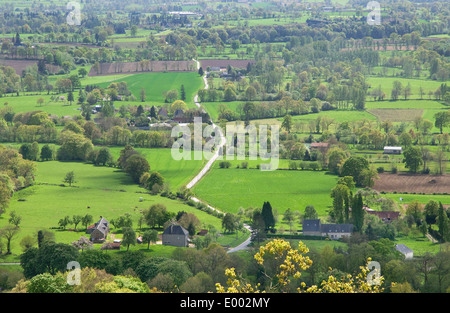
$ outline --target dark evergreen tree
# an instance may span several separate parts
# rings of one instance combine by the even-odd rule
[[[273,214],[272,208],[270,202],[266,201],[268,202],[264,202],[263,207],[261,213],[265,226],[265,230],[267,231],[274,228],[275,226],[275,220]]]

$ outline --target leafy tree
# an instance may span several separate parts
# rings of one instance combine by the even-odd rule
[[[64,183],[68,183],[70,187],[71,186],[73,186],[71,185],[77,182],[77,180],[76,182],[74,171],[69,171],[71,172],[67,172],[63,181]]]
[[[13,225],[18,228],[20,223],[21,223],[22,217],[18,215],[17,214],[15,211],[11,211],[13,212],[10,212],[10,219],[8,220],[9,224]]]
[[[307,205],[305,209],[304,215],[303,218],[306,219],[318,219],[318,214],[313,205]]]
[[[328,162],[328,170],[333,173],[335,174],[339,174],[343,163],[345,161],[348,156],[346,152],[342,149],[338,147],[333,147],[328,150],[327,154]]]
[[[192,273],[186,263],[187,262],[169,259],[163,262],[158,265],[158,274],[169,275],[173,280],[175,285],[179,286],[183,284],[188,278],[192,277]]]
[[[290,208],[289,208],[284,212],[282,220],[288,224],[290,228],[291,233],[292,231],[293,223],[295,216],[294,218],[294,214]]]
[[[349,158],[344,162],[344,163],[341,170],[341,176],[352,176],[356,184],[356,186],[363,186],[364,182],[364,177],[362,174],[364,169],[369,169],[369,163],[365,158],[357,156],[353,156]]]
[[[88,214],[84,215],[81,222],[83,226],[87,229],[88,226],[92,223],[93,223],[93,219],[92,215]]]
[[[233,214],[229,213],[226,213],[222,220],[222,228],[223,228],[225,232],[230,232],[230,233],[236,230],[237,229],[236,224],[236,218]]]
[[[298,249],[293,249],[289,242],[279,239],[275,239],[261,247],[254,257],[257,262],[262,268],[262,275],[267,283],[265,285],[266,291],[275,292],[289,292],[292,285],[292,280],[299,280],[303,272],[310,268],[313,263],[307,254],[310,250],[300,241]],[[341,280],[333,275],[323,280],[320,286],[314,285],[308,288],[301,284],[302,287],[297,288],[297,292],[314,293],[378,293],[383,292],[384,288],[382,286],[384,278],[381,276],[379,280],[380,284],[369,284],[368,275],[370,270],[367,266],[361,266],[359,274],[353,277],[352,275],[342,275]],[[234,268],[226,268],[225,273],[228,278],[226,288],[219,283],[215,285],[217,293],[255,293],[260,292],[260,285],[253,285],[236,272]],[[367,262],[371,261],[370,257]]]
[[[106,147],[101,147],[96,156],[95,161],[94,163],[98,165],[105,165],[112,162],[113,158],[111,153],[109,149]]]
[[[75,248],[70,245],[65,244],[61,243],[45,243],[38,250],[36,257],[37,259],[35,265],[40,272],[41,273],[47,272],[54,275],[58,272],[63,272],[67,269],[67,265],[70,261],[77,260],[79,253]]]
[[[88,74],[87,70],[83,67],[81,68],[79,68],[78,71],[78,75],[79,75],[83,78]]]
[[[288,114],[284,118],[281,127],[285,129],[289,134],[292,128],[292,116]]]
[[[146,158],[143,156],[139,154],[132,154],[126,161],[126,163],[124,167],[124,171],[128,174],[130,175],[134,182],[139,183],[139,180],[143,173],[147,172],[150,170],[150,166]]]
[[[422,153],[420,147],[414,146],[409,146],[404,152],[404,157],[403,162],[405,163],[405,167],[410,169],[411,172],[416,173],[419,169],[422,164],[423,164]]]
[[[443,128],[447,126],[450,122],[450,109],[449,111],[439,112],[434,115],[435,121],[435,125],[438,129],[439,128],[441,135],[443,132]]]
[[[157,226],[161,226],[169,220],[171,216],[168,212],[164,204],[153,204],[149,209],[144,211],[143,213],[145,218],[145,221],[148,226],[153,228]]]
[[[5,238],[6,240],[6,250],[7,248],[6,254],[11,254],[11,242],[14,237],[18,234],[19,230],[19,228],[13,225],[5,225],[4,227],[0,229],[0,238]]]
[[[164,183],[164,179],[160,173],[158,172],[152,172],[147,180],[145,184],[147,189],[152,190],[155,185],[158,185],[161,189]]]
[[[44,161],[53,160],[53,156],[54,156],[52,148],[47,144],[46,144],[42,147],[40,155],[41,160],[46,160]]]
[[[74,100],[74,96],[72,91],[71,90],[68,92],[67,101],[69,101],[70,105],[72,105],[72,103]]]
[[[56,275],[52,275],[48,273],[44,273],[34,276],[30,281],[27,288],[27,293],[65,293],[71,291],[71,286],[67,282],[63,275],[59,273]]]
[[[333,199],[333,209],[330,213],[330,215],[336,223],[341,224],[349,220],[349,210],[351,198],[351,193],[349,188],[345,185],[341,184],[338,184],[332,189],[331,196]]]
[[[63,229],[65,229],[67,225],[71,224],[72,222],[69,216],[65,216],[65,217],[60,219],[58,223],[59,226],[63,227]]]
[[[73,215],[72,220],[73,225],[74,223],[74,228],[77,229],[77,225],[82,222],[83,218],[81,215]]]
[[[148,245],[147,249],[149,249],[149,246],[151,242],[156,242],[158,239],[158,232],[155,230],[149,230],[144,232],[142,237],[143,243],[147,243]]]
[[[123,238],[122,243],[127,246],[127,251],[129,250],[129,246],[131,245],[135,245],[136,243],[136,234],[134,230],[130,227],[124,227],[122,231],[123,231]]]

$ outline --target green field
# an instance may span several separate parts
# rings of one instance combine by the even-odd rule
[[[3,106],[6,103],[13,108],[15,113],[26,112],[38,111],[42,111],[59,116],[68,116],[79,115],[81,111],[77,110],[79,106],[75,104],[69,105],[69,102],[65,103],[62,101],[51,101],[50,96],[45,93],[41,95],[37,95],[15,96],[9,96],[0,98],[0,102]],[[37,104],[37,100],[40,98],[43,98],[45,102],[41,105]]]
[[[149,163],[151,168],[150,171],[158,171],[170,185],[172,190],[175,191],[180,187],[187,184],[189,180],[195,177],[205,163],[205,160],[194,160],[193,156],[191,160],[174,160],[171,154],[171,149],[159,149],[135,148],[135,150],[145,156]],[[111,147],[110,150],[114,159],[118,158],[123,147]]]
[[[366,80],[368,84],[370,84],[372,89],[378,88],[380,85],[382,91],[384,91],[386,95],[386,99],[391,99],[391,93],[394,81],[398,81],[402,83],[403,87],[406,87],[409,83],[411,88],[411,92],[410,99],[420,99],[420,87],[422,87],[425,93],[424,95],[424,99],[427,99],[429,90],[433,92],[444,82],[440,81],[436,81],[425,79],[418,79],[398,77],[368,77]],[[401,95],[399,99],[404,99]]]
[[[202,223],[202,227],[212,225],[221,230],[221,220],[176,200],[172,200],[158,195],[154,196],[146,193],[144,189],[132,183],[131,178],[117,168],[101,167],[82,163],[49,161],[51,162],[39,162],[35,185],[15,193],[7,210],[0,218],[0,228],[8,224],[9,216],[8,212],[15,211],[22,219],[19,232],[12,242],[12,253],[17,256],[22,253],[20,246],[20,240],[27,235],[35,236],[39,229],[49,229],[53,227],[58,227],[58,220],[66,216],[91,214],[96,222],[102,216],[109,220],[116,218],[126,213],[130,213],[133,220],[133,226],[138,233],[137,221],[141,211],[148,208],[153,204],[160,203],[164,204],[170,212],[184,211],[194,213]],[[85,235],[84,231],[54,230],[56,242],[69,243]],[[74,171],[77,182],[71,187],[61,185],[65,175],[68,171]],[[236,234],[222,237],[224,242],[228,243],[236,240]],[[121,232],[119,231],[115,236],[121,238]],[[78,225],[78,229],[83,229],[82,225]],[[112,233],[118,231],[112,227]],[[72,224],[67,228],[73,228]]]
[[[184,85],[186,94],[186,104],[191,107],[195,107],[193,99],[199,89],[201,89],[203,85],[203,81],[199,75],[195,72],[172,72],[170,73],[143,73],[131,75],[107,82],[98,84],[101,87],[106,88],[111,82],[118,81],[116,82],[122,81],[126,82],[130,91],[138,100],[140,104],[140,93],[142,88],[144,88],[146,95],[145,104],[155,105],[157,106],[164,105],[164,99],[163,92],[174,89],[178,90],[179,97],[181,85]]]
[[[273,208],[277,209],[280,214],[289,208],[303,212],[307,205],[313,205],[320,216],[325,216],[332,203],[330,195],[331,190],[336,184],[337,176],[329,175],[325,172],[280,170],[274,171],[262,171],[255,169],[238,169],[234,168],[220,169],[216,163],[214,168],[193,188],[194,193],[201,199],[226,212],[236,213],[240,208],[261,207],[264,201],[269,201]]]

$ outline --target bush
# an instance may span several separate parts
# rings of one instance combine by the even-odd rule
[[[289,169],[292,170],[297,170],[298,168],[298,163],[294,161],[290,161],[289,164]]]
[[[223,161],[219,163],[220,168],[230,168],[231,164],[229,161]]]
[[[377,170],[378,173],[384,173],[384,167],[378,167]]]

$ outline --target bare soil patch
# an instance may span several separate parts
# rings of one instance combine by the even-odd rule
[[[414,121],[415,118],[423,115],[423,109],[370,109],[369,112],[374,115],[378,117],[382,122],[386,121],[395,122],[409,122]]]
[[[433,175],[411,174],[394,174],[384,173],[379,175],[378,173],[379,179],[375,181],[374,189],[380,192],[385,191],[383,192],[414,193],[423,193],[427,194],[440,193],[450,193],[450,175]]]

